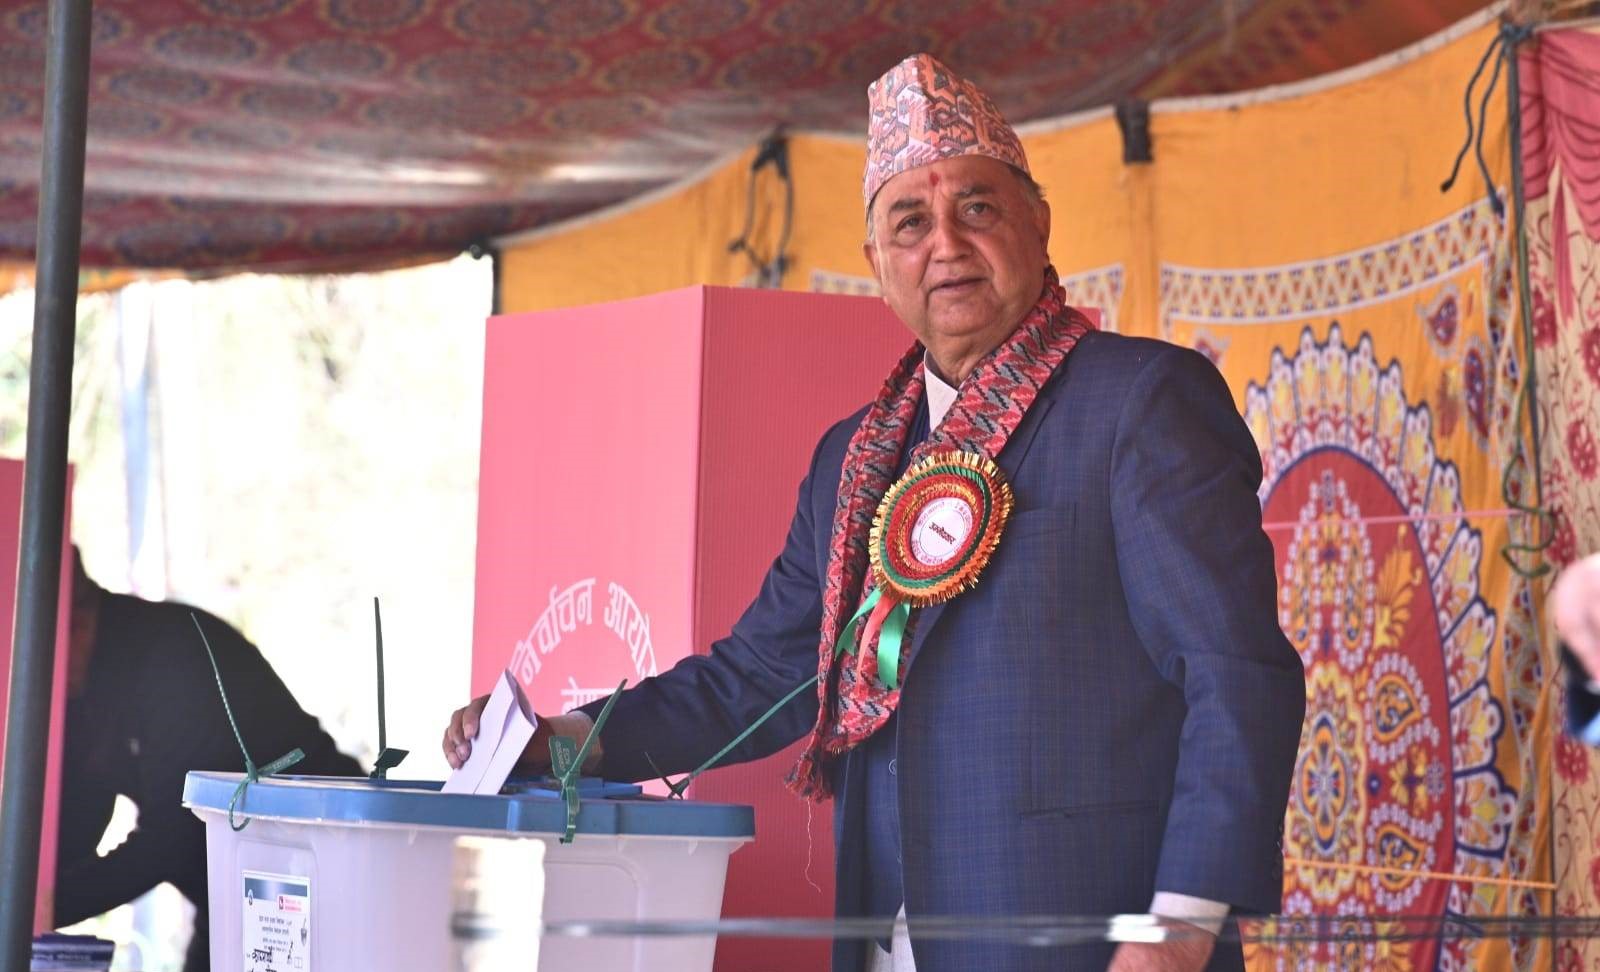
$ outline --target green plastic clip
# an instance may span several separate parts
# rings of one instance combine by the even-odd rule
[[[570,737],[552,736],[549,741],[552,773],[560,783],[560,791],[566,807],[566,821],[561,843],[570,843],[575,835],[580,807],[576,784],[567,781],[574,767],[581,765],[578,758],[578,743]]]
[[[627,684],[627,678],[623,680],[606,702],[581,746],[576,745],[570,737],[551,735],[549,743],[551,758],[552,775],[558,780],[566,810],[566,824],[560,843],[571,843],[576,835],[580,804],[578,786],[582,765],[606,722],[615,703]]]

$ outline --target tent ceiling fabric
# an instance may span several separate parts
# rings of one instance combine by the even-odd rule
[[[785,123],[791,127],[854,131],[864,127],[866,83],[906,53],[929,49],[989,89],[1014,122],[1052,116],[1130,96],[1214,93],[1307,77],[1380,55],[1433,32],[1485,5],[1474,0],[722,0],[99,0],[95,3],[83,265],[197,270],[351,270],[458,251],[467,244],[587,212],[677,179]],[[47,18],[44,0],[0,0],[0,261],[33,259]]]

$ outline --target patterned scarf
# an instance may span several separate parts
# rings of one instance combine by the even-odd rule
[[[848,444],[843,462],[830,541],[819,650],[819,718],[804,752],[786,781],[800,796],[821,800],[830,795],[828,766],[834,759],[864,741],[885,723],[898,704],[900,689],[888,690],[879,681],[875,645],[862,644],[853,654],[835,655],[834,648],[854,609],[872,589],[867,543],[875,512],[890,485],[916,416],[924,390],[923,347],[919,342],[900,360]],[[932,451],[954,449],[996,458],[1050,376],[1093,323],[1068,305],[1056,273],[1050,266],[1039,300],[1012,335],[982,360],[962,384],[957,398],[940,424],[912,453],[910,464]],[[902,670],[909,661],[909,652],[901,658]],[[913,643],[909,627],[904,644]]]

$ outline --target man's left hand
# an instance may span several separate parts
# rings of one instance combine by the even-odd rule
[[[1202,972],[1214,948],[1215,938],[1210,933],[1198,928],[1183,928],[1184,934],[1162,943],[1124,943],[1118,946],[1107,972]]]

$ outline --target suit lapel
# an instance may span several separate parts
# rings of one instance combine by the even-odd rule
[[[1039,427],[1043,422],[1055,398],[1046,394],[1050,384],[1048,382],[1006,444],[997,460],[997,464],[1012,484],[1017,481],[1017,472],[1026,457]],[[916,615],[911,647],[902,677],[903,681],[908,679],[910,669],[920,655],[923,644],[952,602],[946,601],[919,610]]]
[[[1038,428],[1044,420],[1054,401],[1053,397],[1047,397],[1041,393],[1008,441],[997,460],[997,464],[1007,475],[1008,481],[1015,482],[1017,473],[1033,441]]]

